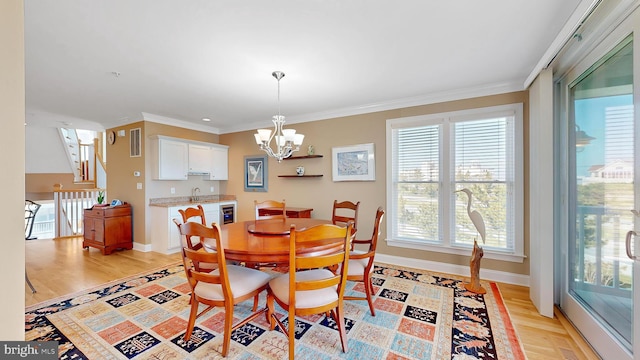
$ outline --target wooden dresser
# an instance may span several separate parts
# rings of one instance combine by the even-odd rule
[[[84,209],[84,235],[83,248],[94,247],[100,249],[103,255],[107,255],[117,249],[133,249],[132,230],[132,213],[130,204],[122,204],[124,205],[100,207],[95,206],[90,209]]]

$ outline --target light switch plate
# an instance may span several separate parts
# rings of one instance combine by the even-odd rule
[[[142,183],[139,182],[136,184],[137,188],[138,189],[142,189]]]
[[[175,189],[173,186],[171,189],[170,187],[170,192],[171,194],[175,194]]]

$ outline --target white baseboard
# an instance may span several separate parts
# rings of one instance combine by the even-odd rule
[[[139,251],[144,252],[148,252],[152,251],[152,244],[141,244],[134,242],[133,245],[133,249]]]
[[[451,274],[462,276],[469,276],[469,266],[464,266],[444,263],[418,259],[393,256],[379,253],[375,255],[375,260],[381,262],[395,265]],[[529,276],[494,270],[481,268],[480,273],[480,279],[524,286],[529,286]]]

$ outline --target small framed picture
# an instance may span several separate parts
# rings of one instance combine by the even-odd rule
[[[268,159],[266,155],[262,156],[245,156],[244,159],[245,165],[244,188],[245,192],[267,192],[268,186],[268,173],[267,169]]]
[[[356,145],[332,148],[332,173],[334,182],[341,181],[375,181],[375,162],[374,143]]]

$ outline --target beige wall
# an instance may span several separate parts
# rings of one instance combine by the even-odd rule
[[[3,138],[3,150],[0,156],[0,166],[5,172],[0,178],[3,205],[1,211],[0,222],[3,232],[2,251],[0,251],[0,269],[3,295],[0,299],[0,340],[24,340],[24,311],[25,301],[24,297],[25,285],[23,270],[25,263],[24,227],[25,153],[25,88],[24,27],[23,0],[2,0],[0,4],[0,118],[2,122]]]
[[[111,130],[115,131],[116,133],[120,130],[125,130],[125,137],[116,137],[115,143],[106,145],[107,202],[116,199],[130,203],[132,207],[133,217],[133,236],[134,242],[139,242],[146,237],[144,227],[146,217],[145,214],[146,209],[145,202],[145,186],[140,190],[136,189],[136,183],[141,181],[144,185],[145,173],[145,153],[143,152],[141,157],[130,157],[130,129],[140,128],[143,135],[144,122],[138,122],[115,128],[107,129],[107,132]],[[133,171],[141,171],[141,177],[133,177]]]
[[[526,130],[528,126],[528,93],[519,92],[380,112],[291,125],[299,132],[305,134],[304,147],[298,154],[305,155],[307,145],[314,145],[316,154],[322,154],[323,158],[292,160],[279,163],[273,159],[268,160],[268,192],[244,192],[244,155],[264,155],[256,146],[253,136],[254,130],[220,135],[220,143],[229,145],[229,180],[221,183],[223,193],[236,195],[238,199],[238,221],[253,219],[253,200],[286,199],[287,206],[313,208],[312,217],[330,218],[333,200],[343,200],[360,201],[359,230],[368,235],[372,231],[375,212],[378,206],[386,207],[386,120],[396,118],[523,102],[525,138],[521,140],[524,144],[524,193],[528,194],[528,136]],[[376,182],[333,182],[331,174],[331,147],[342,146],[374,142],[376,161]],[[381,253],[401,257],[420,259],[468,266],[469,257],[386,246],[386,229],[383,225],[382,239],[377,250]],[[483,269],[491,269],[525,275],[529,275],[529,263],[527,259],[522,263],[504,262],[485,258],[482,263]],[[322,178],[278,178],[278,174],[295,174],[295,167],[303,164],[306,174],[323,174]],[[525,256],[529,252],[528,232],[528,195],[525,196]]]

